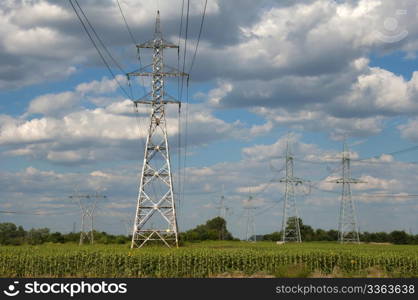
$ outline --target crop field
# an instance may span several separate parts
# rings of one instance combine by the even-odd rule
[[[170,249],[159,247],[149,247],[131,250],[128,245],[89,245],[81,246],[70,244],[46,244],[39,246],[0,246],[0,277],[7,277],[182,277],[418,277],[418,246],[384,245],[367,244],[353,245],[342,245],[335,243],[312,243],[277,245],[272,242],[262,242],[252,243],[235,241],[237,242],[213,242],[191,243],[177,249]]]

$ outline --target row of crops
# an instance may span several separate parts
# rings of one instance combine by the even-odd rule
[[[418,276],[418,247],[410,246],[382,246],[364,247],[360,245],[314,244],[290,245],[280,246],[272,244],[218,244],[214,243],[184,247],[177,249],[167,249],[155,247],[131,250],[126,246],[90,246],[80,247],[73,245],[48,245],[38,246],[0,247],[0,276],[5,277],[208,277],[226,273],[240,272],[249,275],[260,272],[267,274],[275,274],[278,269],[283,266],[304,265],[309,271],[330,274],[337,268],[345,274],[356,273],[372,268],[377,268],[389,274],[396,274],[396,276]]]

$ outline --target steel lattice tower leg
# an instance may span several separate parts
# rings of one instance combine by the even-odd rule
[[[289,143],[288,142],[286,153],[286,176],[279,181],[285,183],[285,194],[283,207],[282,228],[282,242],[289,242],[291,241],[296,242],[302,242],[300,230],[300,224],[299,217],[296,204],[295,193],[295,186],[303,183],[303,180],[294,176],[293,172],[294,168],[294,159],[290,149]]]
[[[132,237],[131,248],[140,247],[150,241],[156,241],[163,242],[167,247],[178,246],[178,230],[175,206],[167,129],[166,112],[166,104],[173,103],[180,105],[179,101],[165,99],[170,98],[164,90],[164,77],[189,76],[172,68],[165,70],[163,52],[164,48],[180,48],[165,41],[162,37],[159,12],[157,12],[154,39],[136,47],[153,49],[152,71],[139,70],[128,74],[128,78],[132,76],[150,76],[152,80],[152,91],[141,100],[135,101],[135,105],[142,104],[151,105],[150,121],[145,145],[143,165],[140,180],[135,219]]]
[[[350,154],[348,150],[347,146],[344,142],[342,157],[342,177],[334,182],[342,184],[342,191],[339,216],[338,232],[339,230],[338,240],[342,243],[350,242],[359,243],[359,232],[357,222],[355,203],[352,197],[351,188],[351,184],[366,183],[357,179],[351,178]]]

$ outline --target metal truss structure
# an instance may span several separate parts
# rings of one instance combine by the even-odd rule
[[[224,185],[222,185],[222,190],[221,192],[219,205],[215,207],[215,208],[219,210],[218,217],[222,218],[226,223],[227,218],[230,214],[230,207],[225,205],[225,198]],[[223,226],[219,237],[220,240],[224,240],[225,236],[225,229]]]
[[[285,194],[283,206],[282,229],[282,242],[302,242],[300,230],[300,222],[296,204],[295,193],[295,187],[298,185],[302,185],[305,181],[302,179],[294,176],[294,158],[291,152],[290,146],[288,141],[286,149],[285,164],[286,173],[284,177],[279,180],[279,182],[285,183]]]
[[[342,184],[342,190],[339,217],[338,232],[339,230],[338,240],[342,243],[360,243],[359,234],[355,204],[354,200],[352,199],[351,184],[367,183],[351,177],[350,153],[345,142],[343,146],[342,159],[342,177],[332,182]]]
[[[219,212],[218,216],[226,220],[227,215],[230,208],[229,207],[225,205],[225,200],[224,185],[222,185],[222,193],[220,197],[220,201],[219,206],[215,206],[217,207],[215,208],[219,210]]]
[[[178,232],[172,176],[167,129],[166,110],[166,104],[177,104],[180,110],[181,102],[168,95],[165,89],[165,77],[179,77],[184,76],[188,78],[187,74],[164,64],[164,49],[171,48],[179,50],[179,46],[168,42],[163,39],[160,24],[160,15],[157,11],[154,36],[153,40],[137,45],[138,49],[143,48],[152,50],[152,70],[147,72],[147,66],[136,71],[127,74],[128,79],[132,76],[147,76],[152,78],[152,91],[143,98],[135,101],[135,105],[143,104],[152,106],[144,153],[143,165],[140,179],[137,206],[132,236],[131,248],[141,247],[147,243],[152,241],[164,243],[167,247],[178,246]]]
[[[246,219],[246,227],[245,240],[247,241],[251,241],[256,242],[256,235],[255,218],[254,214],[255,210],[259,207],[252,206],[251,203],[253,199],[253,198],[250,192],[248,201],[248,205],[244,207]]]
[[[94,244],[94,214],[97,203],[99,199],[106,199],[107,197],[96,192],[96,193],[92,195],[88,194],[82,195],[76,193],[68,198],[74,199],[78,202],[81,212],[81,221],[80,236],[79,245],[83,244],[85,240],[88,240],[90,244]],[[87,222],[86,219],[89,219],[90,222]]]

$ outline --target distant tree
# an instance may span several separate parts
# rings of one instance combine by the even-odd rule
[[[5,245],[18,245],[23,243],[24,241],[25,232],[22,226],[17,227],[15,224],[11,223],[0,223],[0,244]]]
[[[332,230],[327,231],[327,239],[325,240],[330,241],[334,241],[338,240],[338,231],[336,230],[330,229]]]
[[[206,224],[199,225],[195,228],[180,234],[181,240],[188,241],[193,241],[214,240],[232,240],[233,238],[232,234],[227,230],[227,224],[225,220],[219,216],[215,218],[207,221]]]
[[[48,242],[57,243],[64,243],[65,241],[65,239],[63,235],[59,232],[53,232],[55,233],[51,233],[48,237],[47,240]]]
[[[316,229],[315,232],[315,236],[314,240],[319,241],[323,241],[328,240],[328,235],[326,231],[322,229]]]
[[[389,233],[383,232],[379,232],[371,234],[371,241],[374,242],[384,243],[385,242],[390,242],[390,238],[388,234]]]
[[[376,242],[380,243],[389,242],[397,244],[418,244],[418,235],[413,235],[409,234],[404,231],[394,231],[390,233],[382,232],[378,232],[374,233],[364,232],[360,234],[360,240],[366,242]],[[303,224],[302,219],[299,219],[299,223],[302,239],[302,241],[338,241],[338,230],[328,230],[318,229],[314,230],[311,226]],[[262,240],[278,241],[282,239],[282,232],[274,232],[272,233],[263,235]],[[288,220],[288,226],[294,226],[295,223],[294,220]]]
[[[411,243],[412,240],[410,236],[404,231],[393,231],[389,234],[390,240],[391,242],[395,244],[407,244]]]
[[[270,241],[278,241],[282,239],[282,233],[280,232],[274,232],[272,233],[263,235],[263,240]]]
[[[26,233],[26,240],[29,244],[34,245],[42,244],[46,242],[48,239],[50,234],[50,230],[47,228],[32,229]]]
[[[63,235],[64,240],[65,244],[67,242],[79,242],[80,237],[80,233],[70,232],[72,233],[64,234]]]
[[[315,231],[311,226],[303,224],[303,223],[302,219],[299,218],[300,229],[302,241],[311,241],[315,239]]]

